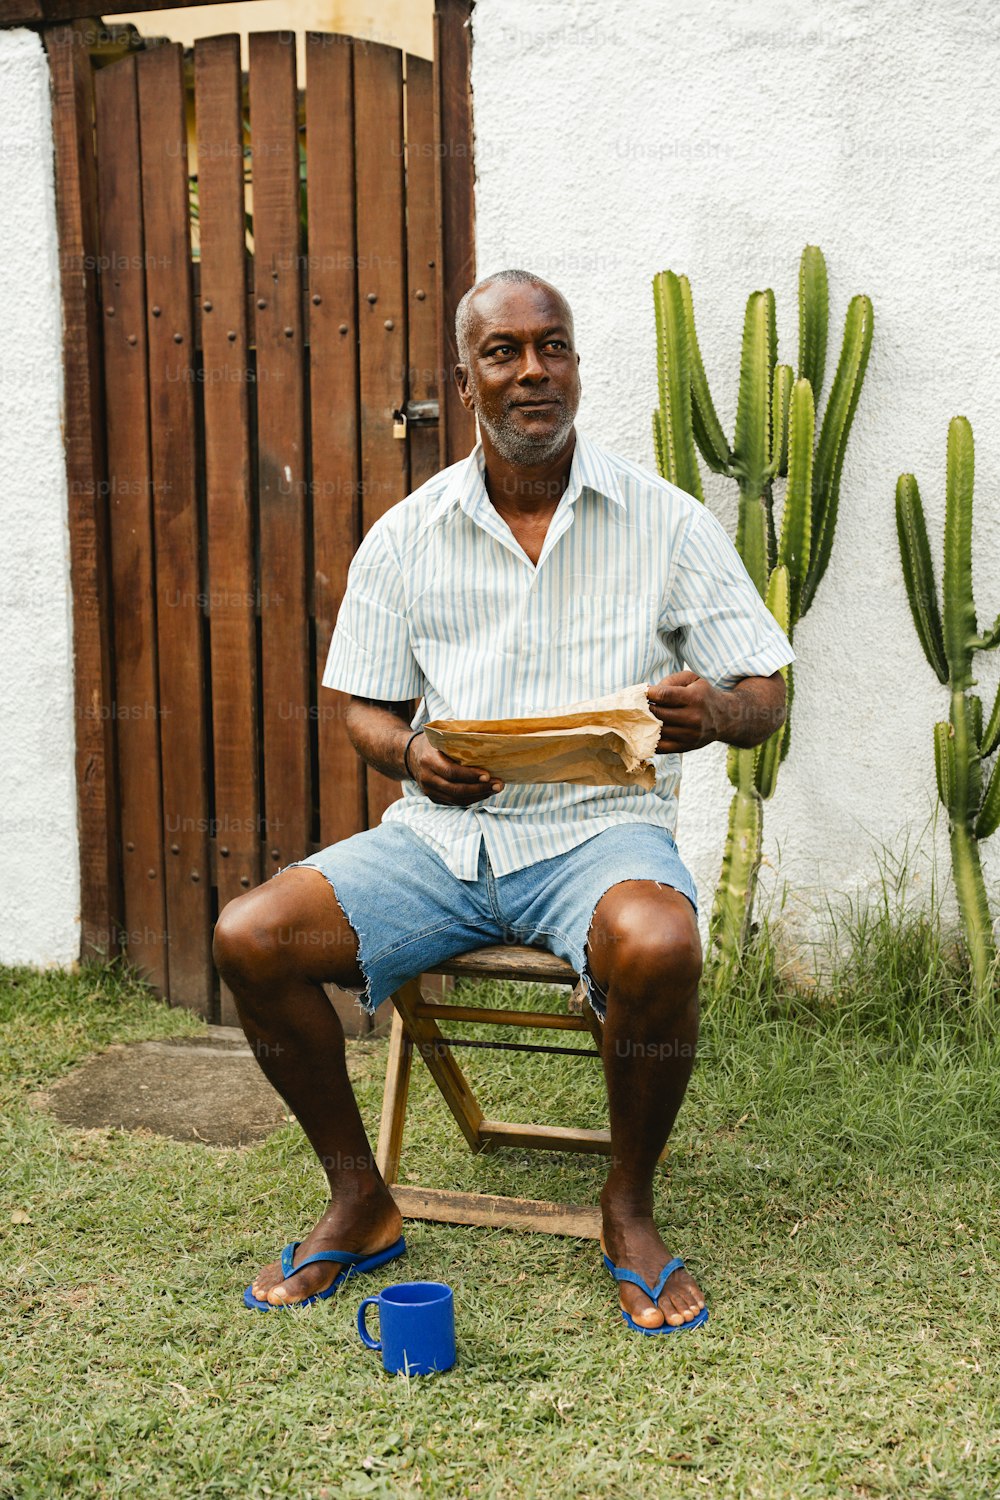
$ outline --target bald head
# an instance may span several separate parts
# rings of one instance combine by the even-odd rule
[[[568,330],[573,334],[572,312],[563,294],[543,278],[526,270],[512,268],[499,271],[481,279],[465,292],[457,307],[455,321],[456,341],[459,361],[464,365],[469,364],[477,327],[481,321],[480,309],[496,299],[488,295],[495,289],[502,293],[504,287],[510,285],[531,285],[547,290],[558,303]]]

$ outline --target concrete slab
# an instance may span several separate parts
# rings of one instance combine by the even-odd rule
[[[240,1029],[212,1026],[203,1037],[115,1045],[86,1062],[31,1101],[67,1125],[82,1128],[109,1127],[145,1130],[183,1141],[197,1140],[215,1146],[240,1146],[259,1140],[280,1126],[290,1116],[287,1107],[263,1075]]]

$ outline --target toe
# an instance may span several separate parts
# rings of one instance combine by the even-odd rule
[[[704,1306],[704,1300],[692,1278],[684,1272],[676,1272],[669,1278],[658,1303],[668,1324],[677,1327],[695,1318]]]
[[[268,1292],[265,1299],[273,1305],[286,1305],[301,1302],[328,1289],[336,1278],[340,1267],[332,1263],[322,1263],[309,1266],[286,1280],[279,1280]]]
[[[623,1290],[620,1299],[620,1305],[639,1326],[647,1328],[657,1328],[664,1324],[664,1315],[660,1308],[652,1303],[640,1290],[629,1287],[628,1291]]]
[[[273,1262],[260,1270],[251,1284],[251,1292],[259,1300],[265,1300],[268,1292],[282,1279],[280,1262]]]

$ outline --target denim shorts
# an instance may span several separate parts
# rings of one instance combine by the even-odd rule
[[[358,966],[366,981],[365,991],[353,991],[369,1015],[403,983],[445,960],[483,945],[516,943],[544,947],[568,961],[581,977],[592,1008],[603,1019],[607,998],[587,970],[585,947],[594,910],[606,890],[624,880],[651,879],[684,893],[697,915],[697,890],[669,831],[653,824],[628,824],[605,829],[566,852],[537,862],[504,876],[494,875],[483,839],[476,881],[458,879],[431,845],[403,825],[390,823],[357,833],[287,867],[314,866],[326,876],[359,943]]]

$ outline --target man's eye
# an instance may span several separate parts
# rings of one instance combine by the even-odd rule
[[[567,346],[564,340],[549,340],[548,343],[550,347],[554,347],[560,349],[565,349]]]
[[[501,354],[505,352],[512,352],[512,346],[504,345],[506,346],[498,346],[488,352],[493,356]]]

